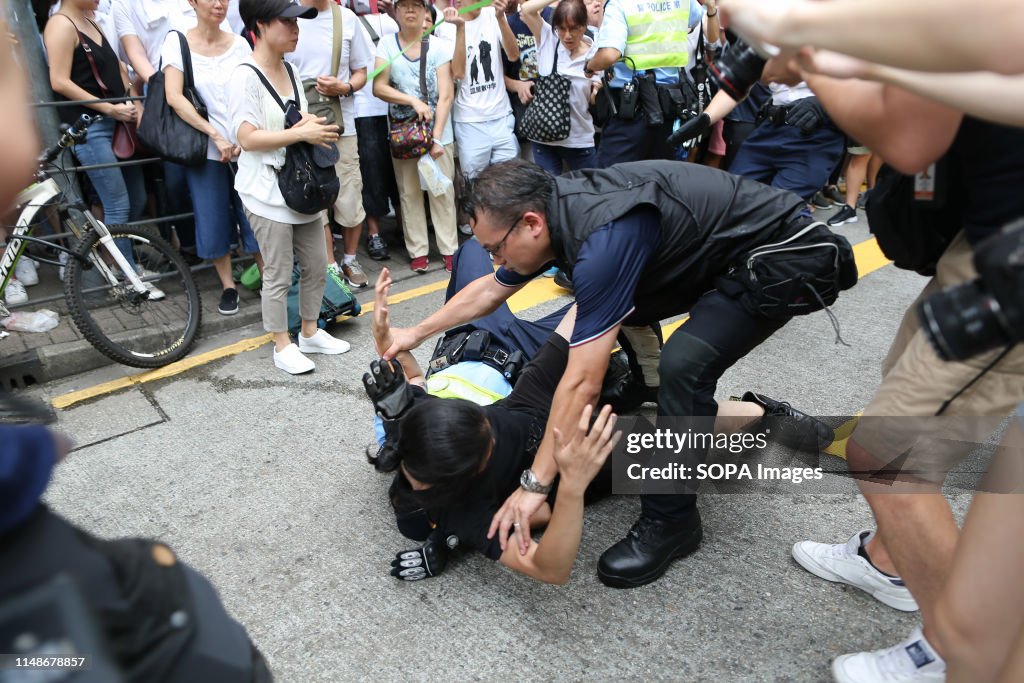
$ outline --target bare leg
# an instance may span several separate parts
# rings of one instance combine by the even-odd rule
[[[873,152],[868,165],[867,176],[868,189],[874,188],[879,170],[884,163],[884,159],[879,155]]]
[[[222,289],[227,289],[234,288],[235,284],[232,277],[231,262],[231,254],[229,253],[212,261],[213,264],[221,283]]]
[[[362,224],[351,227],[344,227],[343,231],[344,237],[344,252],[346,256],[354,256],[357,251],[362,232]]]
[[[857,480],[862,492],[871,507],[878,526],[878,532],[872,542],[865,548],[873,563],[881,572],[902,577],[917,602],[927,631],[933,620],[936,600],[949,573],[959,533],[949,505],[936,484],[912,484],[902,481],[897,484],[875,483]],[[847,455],[850,468],[853,472],[880,469],[883,465],[851,438],[847,445]],[[899,486],[900,493],[892,492]]]
[[[380,233],[379,224],[379,219],[376,217],[367,215],[366,220],[367,232],[368,236],[376,235]]]
[[[714,427],[715,433],[734,433],[742,430],[751,423],[763,417],[764,409],[758,404],[753,402],[728,400],[718,403],[718,410]]]
[[[1024,440],[1019,421],[1015,419],[991,464],[988,489],[999,492],[979,492],[972,501],[948,579],[935,606],[935,617],[927,636],[948,664],[947,681],[995,681],[1005,662],[1011,664],[1016,657],[1016,667],[1024,666],[1024,653],[1015,652],[1024,624],[1024,583],[1019,579],[1024,563],[1024,489],[1021,485],[1022,444]],[[1020,668],[1017,676],[1008,678],[1009,670],[1004,670],[1004,680],[1023,681],[1024,668]]]
[[[275,350],[279,352],[283,351],[292,341],[288,332],[278,332],[273,334],[275,346]]]
[[[846,172],[846,203],[851,207],[856,207],[861,185],[865,181],[867,174],[867,170],[871,155],[853,155],[850,159]]]

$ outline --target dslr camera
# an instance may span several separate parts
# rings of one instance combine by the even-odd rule
[[[1024,341],[1024,218],[1007,225],[998,233],[983,241],[975,248],[974,265],[979,275],[977,279],[948,288],[927,298],[918,305],[917,314],[926,336],[939,356],[945,360],[964,360],[990,350]]]
[[[719,59],[709,65],[710,76],[715,82],[720,90],[724,91],[733,99],[738,102],[744,100],[751,89],[760,78],[767,60],[753,47],[742,39],[738,39],[723,53]]]

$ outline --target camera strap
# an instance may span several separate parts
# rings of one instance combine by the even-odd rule
[[[944,402],[940,408],[936,411],[935,416],[939,416],[943,415],[950,405],[958,398],[979,381],[1010,353],[1016,347],[1016,343],[1009,345],[991,361],[976,375],[962,387],[951,397]]]

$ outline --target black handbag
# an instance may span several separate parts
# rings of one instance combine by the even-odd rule
[[[137,130],[138,139],[149,149],[168,161],[189,166],[198,166],[203,164],[207,158],[209,137],[180,118],[173,108],[167,103],[164,78],[164,72],[160,69],[150,77],[143,116]],[[190,50],[182,32],[174,31],[179,37],[183,63],[184,82],[183,93],[202,118],[208,119],[207,107],[195,87]]]
[[[333,206],[340,191],[340,182],[334,167],[340,157],[336,144],[329,149],[304,142],[297,142],[285,147],[286,156],[284,165],[277,171],[278,185],[287,206],[298,213],[314,215]],[[264,74],[254,64],[244,63],[255,72],[284,113],[288,109]],[[299,91],[292,68],[285,63],[293,89],[296,104],[300,101]],[[286,122],[286,129],[291,126]]]
[[[527,139],[535,142],[546,143],[564,140],[569,136],[571,127],[569,98],[572,85],[570,79],[557,72],[558,56],[558,45],[556,41],[551,75],[538,77],[534,82],[534,97],[524,111],[520,128]]]

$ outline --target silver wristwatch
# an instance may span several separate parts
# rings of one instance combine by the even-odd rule
[[[522,472],[520,482],[521,488],[528,492],[533,493],[546,494],[550,492],[552,488],[552,484],[544,485],[540,483],[532,469],[527,469]]]

